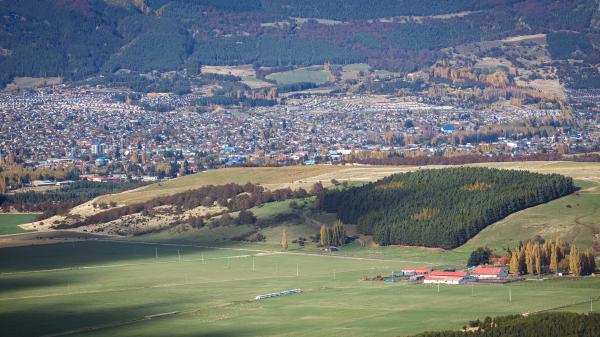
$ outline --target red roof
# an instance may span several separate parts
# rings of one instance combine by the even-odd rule
[[[464,277],[456,276],[438,276],[426,275],[425,278],[425,280],[440,280],[451,281],[449,280],[459,281],[463,279],[464,279]]]
[[[413,272],[416,274],[425,274],[429,273],[434,269],[430,268],[403,268],[402,271],[405,272]]]
[[[463,278],[467,275],[466,272],[458,271],[453,272],[445,271],[441,271],[437,270],[435,271],[434,271],[429,274],[430,276],[443,277],[458,277]]]
[[[481,275],[497,275],[501,273],[503,271],[502,268],[494,267],[489,267],[477,266],[476,270],[475,268],[475,273]]]

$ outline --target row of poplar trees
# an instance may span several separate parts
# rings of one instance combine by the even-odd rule
[[[559,271],[568,270],[572,274],[577,276],[592,274],[596,269],[596,265],[592,248],[584,252],[579,252],[576,245],[571,245],[569,249],[559,238],[554,241],[549,240],[542,243],[538,242],[528,241],[525,245],[521,245],[512,252],[509,268],[511,274],[517,275],[528,274],[540,275],[547,272],[558,273]]]
[[[321,226],[320,231],[320,245],[324,247],[327,246],[340,246],[344,244],[346,240],[346,236],[345,229],[343,224],[340,220],[336,220],[336,221],[331,228],[324,225]]]

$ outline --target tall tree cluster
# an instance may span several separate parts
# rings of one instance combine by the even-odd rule
[[[361,233],[373,235],[376,242],[383,245],[398,244],[448,248],[454,248],[464,243],[487,226],[519,210],[540,204],[571,193],[575,190],[572,179],[559,175],[546,175],[522,171],[481,168],[450,168],[446,169],[423,170],[393,175],[373,183],[342,190],[331,190],[318,193],[317,206],[324,211],[337,212],[339,219],[345,223],[356,223]]]
[[[567,271],[575,276],[588,275],[594,273],[596,269],[596,264],[594,254],[591,248],[581,253],[574,244],[570,246],[557,239],[554,241],[527,241],[524,245],[520,245],[513,250],[510,261],[509,270],[511,274],[518,275],[526,274],[539,275],[550,272],[555,273]]]
[[[342,222],[338,218],[331,228],[324,225],[321,226],[320,231],[320,242],[319,240],[321,246],[341,246],[345,244],[346,238],[346,234],[344,226]]]

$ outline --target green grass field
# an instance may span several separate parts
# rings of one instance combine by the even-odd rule
[[[36,214],[0,214],[0,235],[14,234],[28,232],[17,225],[34,221],[36,217]]]
[[[600,278],[518,283],[511,285],[512,303],[508,302],[508,286],[441,286],[439,293],[436,286],[401,283],[392,284],[363,281],[365,275],[387,274],[404,266],[424,265],[420,262],[405,262],[408,253],[400,249],[383,249],[381,254],[362,254],[364,250],[354,247],[335,256],[309,254],[298,251],[283,253],[239,247],[235,249],[216,249],[187,246],[104,242],[93,241],[2,249],[0,263],[0,322],[4,336],[33,336],[70,333],[77,336],[237,336],[401,336],[431,329],[458,328],[475,318],[548,309],[571,303],[578,303],[599,295]],[[255,295],[293,288],[303,289],[303,294],[257,301],[253,300]],[[143,317],[173,311],[179,312],[175,316],[152,320]],[[435,254],[428,252],[418,259],[427,260]]]
[[[485,246],[500,250],[507,247],[513,248],[521,241],[539,235],[547,239],[559,238],[564,241],[574,243],[580,247],[590,248],[594,240],[594,234],[600,233],[600,184],[592,181],[577,181],[576,183],[581,189],[580,191],[565,197],[531,208],[515,213],[500,221],[487,227],[458,250],[471,251],[478,247]]]
[[[286,85],[290,84],[306,82],[310,82],[318,84],[322,84],[328,82],[328,74],[321,69],[303,68],[270,74],[266,76],[267,79],[276,81],[280,85]]]

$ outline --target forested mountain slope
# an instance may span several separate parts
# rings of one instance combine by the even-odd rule
[[[365,62],[380,68],[405,71],[414,71],[432,64],[440,58],[440,49],[464,43],[498,39],[523,34],[566,32],[571,35],[556,35],[549,41],[552,55],[556,60],[572,59],[579,62],[564,62],[565,73],[573,67],[592,71],[592,81],[584,81],[583,86],[596,86],[594,66],[598,61],[598,4],[592,0],[561,1],[541,0],[502,0],[498,1],[450,0],[387,0],[383,1],[335,0],[331,1],[271,0],[234,1],[228,0],[1,0],[0,8],[0,85],[5,85],[15,77],[30,76],[60,76],[73,80],[100,73],[109,73],[122,69],[142,72],[180,70],[197,72],[201,64],[253,64],[257,66],[279,66]]]

